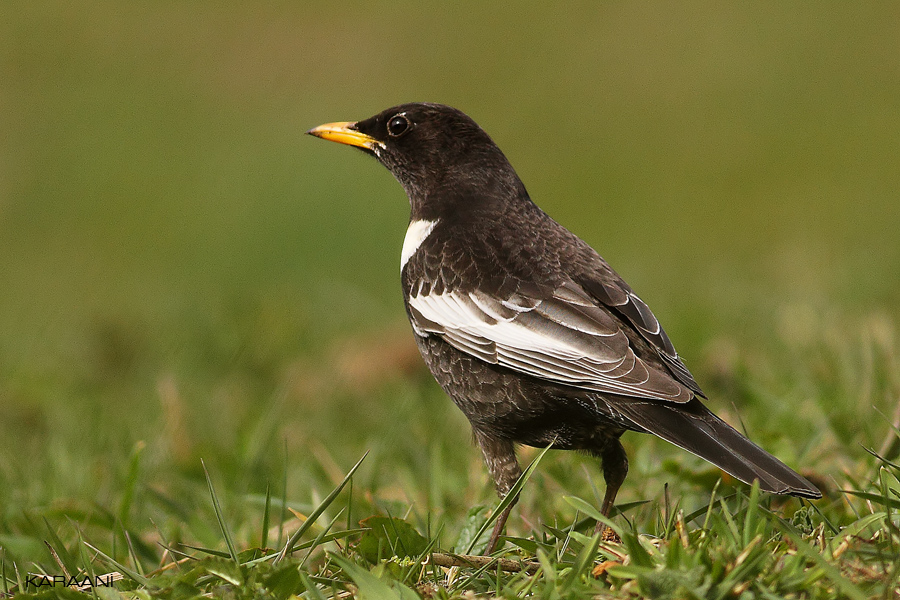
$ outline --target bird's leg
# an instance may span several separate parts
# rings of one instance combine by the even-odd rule
[[[514,446],[512,441],[491,436],[475,430],[475,438],[482,451],[485,462],[495,483],[497,491],[501,498],[505,497],[522,473],[516,458]],[[513,507],[519,499],[515,498],[509,506],[501,513],[496,522],[485,552],[489,556],[496,548],[500,537]]]
[[[506,523],[514,505],[518,502],[518,495],[499,516],[494,526],[492,533],[485,551],[486,556],[491,555],[496,550],[500,536],[503,532]]]
[[[604,517],[609,517],[614,505],[615,499],[618,491],[625,479],[628,471],[628,460],[625,451],[618,438],[614,437],[607,440],[597,453],[601,460],[606,489],[600,512]],[[595,528],[595,533],[601,533],[604,540],[619,541],[617,535],[602,522],[598,522]]]

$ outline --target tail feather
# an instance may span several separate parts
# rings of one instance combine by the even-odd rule
[[[814,485],[770,454],[761,449],[707,409],[696,397],[688,403],[675,405],[662,402],[629,400],[615,405],[616,409],[630,420],[644,429],[714,464],[737,479],[746,483],[759,480],[761,489],[769,492],[809,498],[821,498],[822,494]]]

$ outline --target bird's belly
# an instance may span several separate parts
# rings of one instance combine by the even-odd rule
[[[619,436],[627,429],[640,429],[610,409],[606,401],[596,393],[541,380],[506,368],[488,363],[457,350],[436,336],[421,337],[417,335],[416,339],[423,358],[436,380],[466,416],[475,430],[522,444],[538,447],[550,445],[560,449],[590,449],[598,447],[604,440]]]

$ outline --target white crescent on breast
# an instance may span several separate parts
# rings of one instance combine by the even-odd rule
[[[401,255],[401,261],[400,266],[401,272],[410,259],[429,235],[437,224],[438,221],[421,220],[417,220],[410,223],[404,239]]]

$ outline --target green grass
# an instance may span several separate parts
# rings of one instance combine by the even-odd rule
[[[639,3],[520,5],[298,2],[85,2],[11,0],[0,7],[0,454],[0,593],[21,593],[29,574],[122,574],[114,589],[27,591],[49,597],[327,597],[350,591],[364,597],[481,595],[555,597],[897,598],[900,547],[897,406],[900,395],[900,203],[897,6],[684,4],[651,10]],[[632,469],[619,497],[622,546],[595,545],[591,516],[604,492],[596,463],[585,456],[550,451],[538,464],[511,519],[503,558],[529,565],[524,571],[504,571],[508,563],[447,568],[434,564],[469,548],[497,500],[464,419],[432,381],[416,354],[400,301],[396,265],[408,210],[400,188],[380,166],[357,153],[301,135],[322,122],[366,117],[394,103],[412,100],[446,101],[471,113],[504,148],[537,202],[599,249],[653,308],[720,415],[823,487],[827,497],[812,504],[757,494],[707,464],[648,436],[625,436]],[[523,465],[539,453],[523,449]]]
[[[176,374],[147,392],[163,407],[160,422],[143,426],[154,435],[133,445],[130,455],[104,452],[103,444],[125,443],[96,412],[87,412],[65,453],[53,434],[39,461],[4,464],[0,495],[4,516],[0,537],[5,587],[10,593],[63,595],[61,588],[27,587],[28,574],[123,575],[115,589],[96,588],[103,597],[310,597],[349,593],[366,598],[416,594],[461,598],[466,592],[515,598],[527,592],[540,597],[895,598],[900,580],[900,468],[897,463],[900,434],[890,422],[900,385],[900,345],[884,317],[843,321],[841,325],[810,321],[811,331],[769,345],[768,352],[752,358],[740,352],[719,360],[712,395],[729,397],[741,406],[741,420],[753,437],[820,484],[826,497],[812,504],[770,496],[730,480],[719,481],[720,471],[648,436],[626,435],[633,466],[619,503],[624,513],[613,520],[623,544],[599,544],[591,536],[601,491],[594,461],[572,453],[550,452],[537,465],[510,522],[508,542],[499,557],[535,567],[515,572],[488,565],[440,567],[429,556],[477,551],[486,541],[483,524],[496,500],[462,419],[421,367],[406,376],[397,364],[371,375],[346,367],[353,360],[334,351],[331,363],[294,368],[278,392],[262,397],[251,386],[217,379],[212,395],[189,406]],[[409,358],[399,353],[392,358],[405,366]],[[523,461],[537,457],[536,451],[524,451]],[[713,401],[736,423],[735,414]]]

